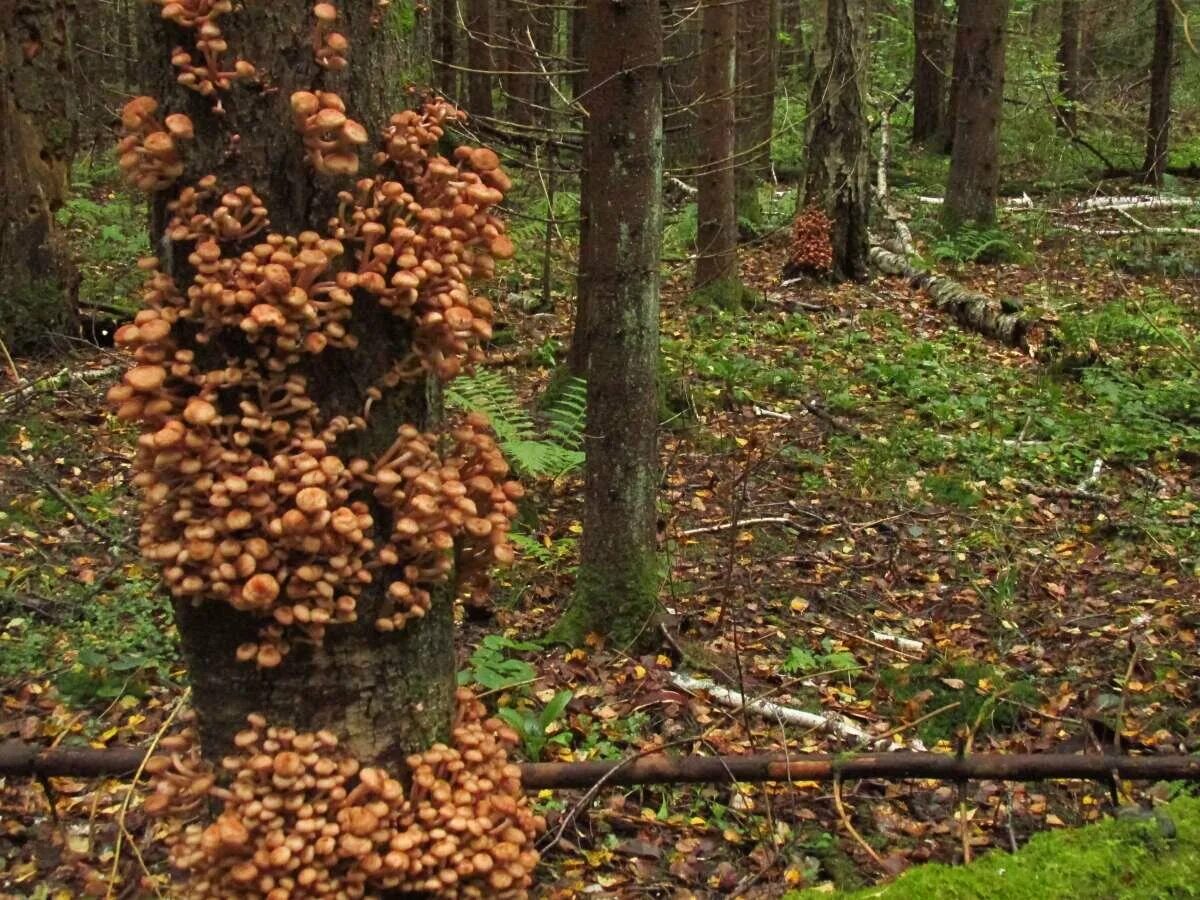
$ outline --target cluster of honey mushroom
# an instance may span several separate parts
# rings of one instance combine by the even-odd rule
[[[815,205],[810,205],[796,216],[793,226],[791,252],[791,265],[801,272],[813,275],[823,275],[829,273],[833,266],[833,252],[831,240],[832,222],[822,209]]]
[[[450,745],[438,744],[406,759],[408,788],[382,768],[364,767],[338,746],[338,738],[329,732],[305,733],[271,725],[258,715],[249,716],[249,727],[235,736],[236,752],[221,762],[228,784],[219,787],[214,772],[201,761],[193,727],[161,741],[162,754],[150,758],[146,768],[153,786],[144,808],[150,815],[184,817],[196,814],[215,800],[222,808],[211,825],[192,824],[169,837],[172,865],[191,874],[188,896],[226,900],[378,897],[385,892],[419,892],[467,898],[524,896],[539,857],[532,843],[546,823],[530,809],[521,789],[520,769],[507,757],[518,737],[499,720],[485,718],[484,707],[467,688],[458,690],[457,715]]]
[[[220,16],[231,11],[233,7],[231,0],[153,0],[159,6],[162,18],[178,26],[195,32],[195,51],[201,59],[198,63],[192,52],[178,46],[172,51],[171,62],[179,71],[177,78],[178,83],[214,101],[214,109],[219,112],[222,108],[217,95],[219,91],[228,90],[235,80],[251,80],[257,76],[255,66],[239,58],[228,71],[222,67],[222,57],[228,49],[228,44],[217,22]]]
[[[116,334],[117,345],[133,353],[135,364],[108,394],[119,418],[141,426],[133,480],[143,497],[142,553],[159,565],[174,597],[194,603],[221,601],[263,620],[258,639],[235,648],[238,659],[269,668],[279,664],[297,639],[320,643],[328,626],[357,621],[366,585],[382,581],[367,614],[380,630],[393,631],[428,612],[433,588],[453,577],[464,598],[478,602],[487,592],[489,567],[513,558],[507,534],[522,489],[513,481],[482,416],[469,417],[440,436],[402,427],[392,448],[376,460],[347,458],[337,448],[340,437],[366,427],[372,405],[403,381],[433,375],[446,381],[483,357],[481,344],[491,336],[493,309],[470,285],[494,273],[495,261],[513,253],[503,221],[491,211],[511,185],[492,150],[461,146],[450,160],[435,153],[446,121],[461,117],[457,109],[439,99],[391,118],[373,160],[378,173],[339,193],[337,210],[323,235],[313,230],[290,236],[271,232],[268,205],[249,185],[225,185],[213,174],[180,191],[167,206],[174,258],[187,260],[190,283],[182,284],[149,259],[142,311]],[[311,396],[303,366],[319,353],[354,349],[353,309],[371,301],[412,324],[412,347],[367,393],[361,414],[326,417]],[[336,94],[300,92],[291,105],[322,121],[308,147],[326,161],[361,141],[338,142],[349,121]],[[125,108],[125,119],[143,132],[157,127],[155,101],[138,97]],[[224,10],[222,4],[196,2],[171,15],[190,28]]]
[[[156,192],[170,187],[184,171],[184,163],[180,151],[180,143],[194,139],[194,127],[190,118],[182,113],[170,114],[161,122],[157,117],[159,105],[152,97],[139,96],[128,102],[123,108],[121,118],[122,136],[118,144],[118,163],[123,174],[135,187],[146,192]]]

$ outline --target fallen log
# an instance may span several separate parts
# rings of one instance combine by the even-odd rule
[[[930,297],[938,309],[951,315],[960,325],[1037,357],[1041,356],[1047,342],[1046,328],[1038,320],[1029,318],[1021,308],[1013,309],[1011,304],[968,289],[949,278],[916,268],[906,255],[894,252],[878,244],[870,248],[869,257],[872,264],[886,274],[903,277],[912,289],[922,291]]]
[[[1098,196],[1085,199],[1067,207],[1066,212],[1084,212],[1125,209],[1138,209],[1148,211],[1160,211],[1190,208],[1200,206],[1200,198],[1166,195],[1118,195],[1114,196]]]
[[[1143,756],[1050,753],[1028,754],[973,754],[960,757],[948,753],[905,752],[846,754],[774,754],[739,756],[645,755],[622,761],[595,761],[560,763],[527,763],[520,766],[526,789],[589,788],[602,778],[611,786],[662,784],[786,781],[826,781],[856,778],[887,780],[925,779],[947,781],[988,780],[1031,781],[1050,779],[1079,779],[1107,781],[1113,778],[1156,781],[1169,780],[1200,781],[1200,756],[1181,755]],[[146,751],[141,748],[41,748],[17,740],[0,744],[0,777],[98,777],[130,775],[140,766]]]

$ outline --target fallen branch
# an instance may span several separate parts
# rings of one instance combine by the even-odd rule
[[[874,631],[871,634],[872,639],[884,644],[893,644],[899,649],[917,653],[923,653],[926,649],[924,643],[918,640],[908,638],[884,632]]]
[[[876,245],[869,250],[870,261],[883,273],[905,278],[911,288],[927,293],[938,309],[948,313],[963,326],[1034,356],[1041,355],[1045,340],[1045,330],[1041,322],[1029,319],[1022,309],[1011,310],[1011,305],[966,288],[949,278],[921,270],[912,265],[907,256]]]
[[[762,525],[778,525],[800,531],[801,527],[789,517],[759,517],[740,520],[736,522],[726,522],[713,525],[697,527],[680,532],[680,536],[685,537],[696,535],[721,532],[735,527],[740,528]]]
[[[1022,194],[1022,196],[1017,198],[1006,198],[1001,201],[1001,207],[1008,209],[1034,209],[1033,199],[1027,194]],[[924,204],[931,205],[940,205],[944,204],[944,198],[931,196],[917,196],[917,201]]]
[[[859,429],[835,416],[825,409],[821,400],[815,397],[810,399],[805,403],[804,408],[811,414],[835,429],[865,442],[870,442],[871,438]]]
[[[131,538],[113,534],[100,527],[54,482],[40,473],[32,459],[18,452],[16,456],[21,461],[26,472],[61,503],[81,527],[102,541],[113,544],[119,544],[134,552],[140,552],[138,545]]]
[[[793,421],[792,415],[787,413],[783,413],[763,407],[756,406],[753,407],[753,411],[756,416],[775,419],[783,421]]]
[[[0,397],[0,410],[6,411],[39,393],[60,390],[74,383],[88,384],[114,377],[125,369],[121,366],[109,366],[104,368],[79,372],[69,368],[65,368],[57,372],[32,381]]]
[[[593,761],[562,763],[528,763],[520,765],[524,786],[530,790],[588,788],[604,777],[610,786],[781,781],[831,781],[834,777],[890,780],[913,779],[1030,781],[1048,779],[1085,779],[1109,782],[1114,772],[1122,779],[1157,781],[1172,780],[1200,781],[1200,757],[1175,754],[1160,756],[1081,755],[1060,753],[1022,754],[975,754],[959,757],[952,754],[902,751],[878,754],[777,754],[721,757],[649,755],[631,761]],[[103,777],[129,775],[140,766],[147,752],[142,748],[41,748],[17,741],[0,744],[0,777]]]
[[[764,700],[746,698],[743,694],[705,679],[698,679],[682,673],[673,673],[671,679],[673,685],[685,691],[707,693],[715,702],[728,707],[754,712],[774,720],[807,728],[824,729],[840,736],[866,742],[873,738],[848,719],[836,714],[818,714],[783,706]]]
[[[1088,198],[1068,207],[1067,212],[1087,212],[1108,210],[1137,209],[1152,211],[1200,207],[1200,198],[1179,196],[1137,195],[1139,196],[1101,196]]]
[[[1142,233],[1154,235],[1200,235],[1200,228],[1196,228],[1169,226],[1150,226],[1135,217],[1124,208],[1116,208],[1116,212],[1129,221]]]
[[[1119,503],[1119,498],[1084,489],[1076,488],[1039,485],[1025,480],[1016,481],[1017,486],[1028,493],[1043,497],[1049,497],[1063,499],[1076,499],[1113,505]]]

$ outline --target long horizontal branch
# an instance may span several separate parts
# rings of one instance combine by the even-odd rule
[[[1200,757],[1177,755],[1132,757],[1111,755],[1033,754],[975,754],[962,757],[937,753],[897,752],[834,756],[818,754],[727,756],[687,756],[647,755],[627,761],[596,761],[561,763],[529,763],[521,765],[523,783],[528,789],[588,788],[604,777],[606,785],[625,786],[652,784],[787,781],[829,781],[835,778],[932,779],[947,781],[1074,779],[1109,780],[1113,775],[1130,780],[1200,780]],[[142,748],[43,748],[17,741],[0,744],[0,777],[96,777],[128,775],[137,769],[146,753]]]

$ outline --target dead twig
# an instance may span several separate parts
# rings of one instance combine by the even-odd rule
[[[833,797],[836,809],[842,824],[848,833],[863,849],[880,870],[887,874],[891,874],[881,857],[865,840],[853,825],[842,801],[841,788],[841,778],[840,774],[833,779]]]

